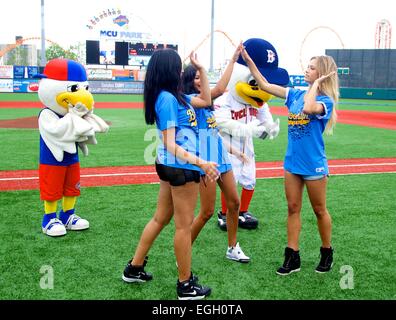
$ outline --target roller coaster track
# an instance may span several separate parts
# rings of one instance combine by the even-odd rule
[[[227,33],[221,30],[214,30],[214,33],[218,33],[223,35],[225,38],[229,40],[232,46],[237,47],[237,43],[236,45],[235,43]],[[211,33],[208,33],[204,38],[193,50],[195,52],[211,37]],[[188,56],[183,59],[183,63],[190,57]]]

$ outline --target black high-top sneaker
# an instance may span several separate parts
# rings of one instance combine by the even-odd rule
[[[248,211],[243,211],[245,212],[239,212],[239,216],[238,225],[240,228],[249,229],[255,229],[258,227],[258,223],[259,223],[258,219],[252,215],[253,214]]]
[[[226,214],[222,214],[224,213],[221,211],[219,211],[217,216],[218,224],[219,228],[224,231],[228,230],[227,229],[226,218]]]
[[[128,261],[128,263],[124,270],[122,277],[124,281],[129,283],[134,282],[144,282],[152,280],[153,278],[152,274],[145,271],[144,268],[145,267],[147,263],[148,258],[146,255],[143,265],[139,266],[135,266],[131,265],[132,260]]]
[[[333,248],[325,248],[321,247],[320,250],[320,254],[321,258],[319,263],[315,270],[316,272],[321,273],[325,273],[330,271],[332,267],[333,263]]]
[[[283,276],[291,274],[291,273],[300,271],[300,267],[301,263],[300,260],[299,251],[295,251],[291,248],[287,247],[286,246],[284,256],[285,254],[285,259],[283,265],[278,269],[276,273]]]
[[[182,282],[177,281],[177,291],[178,299],[181,300],[200,300],[210,295],[211,291],[210,287],[205,287],[199,284],[198,283],[198,277],[197,277],[192,274],[191,273],[190,279],[187,280]]]

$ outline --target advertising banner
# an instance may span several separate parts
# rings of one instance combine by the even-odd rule
[[[289,84],[294,87],[306,87],[309,85],[305,82],[304,77],[304,75],[289,75],[290,82]]]
[[[112,70],[108,69],[87,69],[87,74],[88,80],[112,80]]]
[[[13,92],[13,80],[9,79],[0,79],[0,92]]]
[[[14,80],[13,83],[13,92],[23,93],[32,92],[37,92],[38,90],[39,85],[38,84],[38,80],[29,80],[26,79],[22,80]]]
[[[24,66],[14,66],[14,79],[21,79],[25,78],[25,71],[26,67]]]
[[[39,67],[37,66],[28,66],[27,69],[28,78],[31,79],[33,78],[33,76],[39,73]]]
[[[134,79],[133,76],[132,70],[128,70],[122,69],[124,70],[113,69],[112,71],[113,79],[116,80],[124,80],[126,81]]]
[[[13,77],[13,66],[9,65],[5,65],[7,66],[0,66],[0,79],[12,79]]]
[[[94,94],[97,93],[106,93],[113,94],[111,93],[132,94],[143,94],[143,89],[144,83],[139,81],[89,81],[90,92]]]

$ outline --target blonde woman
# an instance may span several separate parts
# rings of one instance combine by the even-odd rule
[[[318,228],[322,244],[320,249],[321,259],[315,271],[321,273],[329,272],[333,263],[333,249],[331,245],[331,237],[332,225],[331,218],[326,206],[326,191],[328,176],[328,167],[323,138],[323,132],[331,134],[337,118],[336,110],[339,94],[337,67],[332,57],[328,56],[316,56],[311,59],[305,72],[304,79],[310,86],[307,91],[283,87],[269,83],[258,70],[244,49],[242,55],[256,80],[260,88],[275,96],[286,99],[285,103],[288,108],[288,144],[284,162],[285,192],[288,206],[287,229],[287,246],[285,250],[285,259],[283,264],[277,271],[277,275],[286,275],[300,271],[299,238],[301,227],[301,213],[304,185],[306,186],[311,205],[317,219]]]

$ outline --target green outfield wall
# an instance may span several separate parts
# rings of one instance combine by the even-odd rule
[[[387,89],[375,88],[340,88],[340,94],[341,98],[358,99],[368,99],[391,100],[396,100],[396,88],[392,89],[386,88]]]

